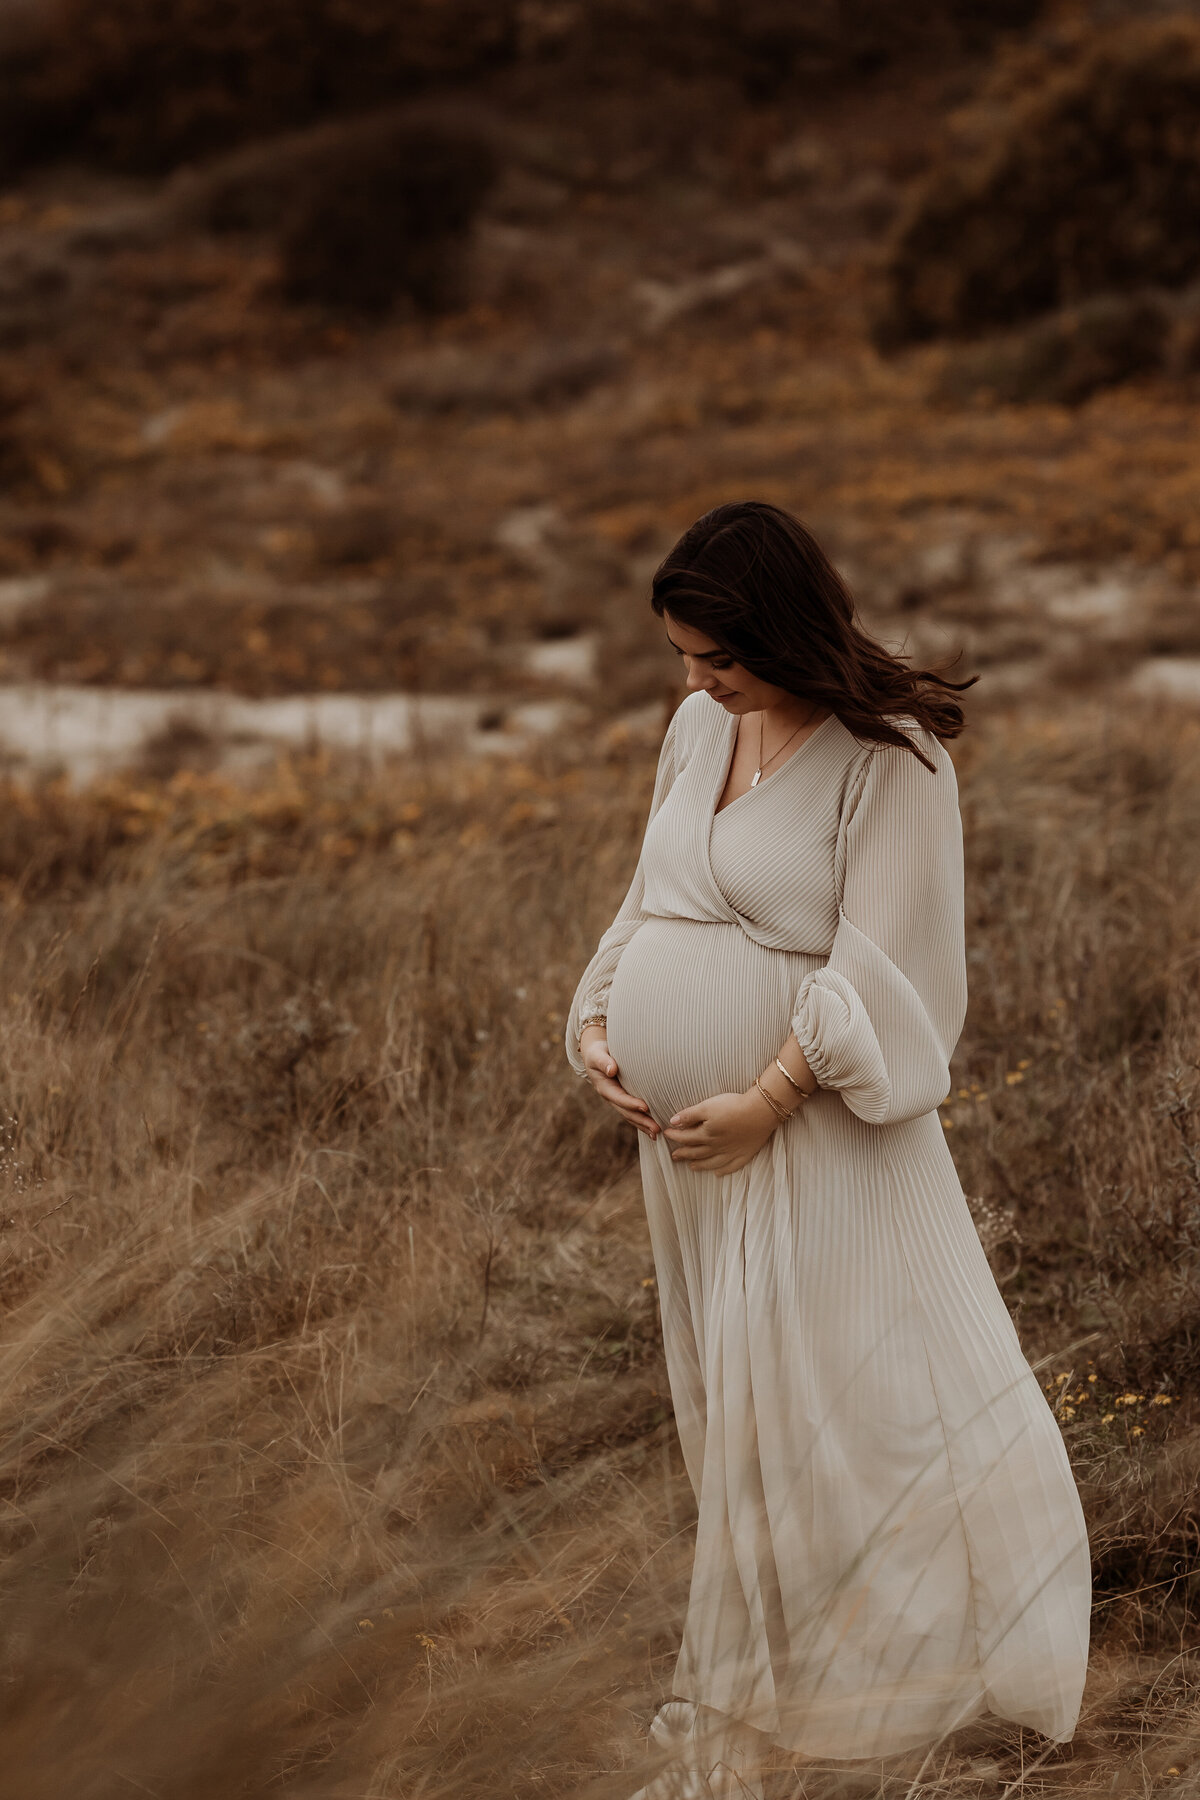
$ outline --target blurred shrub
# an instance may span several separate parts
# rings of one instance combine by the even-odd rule
[[[283,131],[331,113],[367,109],[440,82],[456,80],[513,54],[516,0],[353,0],[104,0],[54,0],[37,55],[26,41],[8,59],[0,79],[0,155],[12,168],[75,147],[118,167],[154,172],[251,138]]]
[[[372,109],[412,93],[520,59],[582,82],[662,77],[663,73],[731,78],[752,94],[771,93],[798,79],[874,68],[904,53],[981,42],[999,28],[1025,25],[1039,12],[1043,0],[915,0],[903,8],[884,0],[644,0],[339,0],[104,0],[49,0],[39,45],[23,37],[0,47],[0,163],[12,168],[74,149],[121,168],[152,172],[334,114]]]
[[[947,360],[938,385],[938,397],[953,400],[985,395],[999,402],[1045,401],[1070,405],[1080,403],[1099,390],[1163,366],[1170,321],[1165,307],[1153,295],[1100,295],[1050,315],[1028,327],[957,350]]]
[[[611,73],[614,64],[731,77],[753,94],[777,92],[796,78],[870,70],[913,50],[985,41],[998,29],[1028,25],[1040,12],[1042,0],[919,0],[900,8],[891,0],[765,0],[584,0],[573,7],[536,0],[522,9],[523,40],[528,48],[574,49],[591,69]]]
[[[965,153],[955,146],[919,186],[890,246],[886,268],[886,295],[875,324],[882,348],[949,333],[1009,324],[1091,295],[1157,284],[1181,285],[1200,271],[1200,154],[1200,22],[1179,18],[1151,24],[1124,24],[1086,40],[1066,68],[1023,60],[1024,85],[1002,99],[990,134]]]
[[[496,174],[495,154],[480,138],[431,125],[388,125],[343,143],[338,152],[309,165],[306,182],[295,196],[283,236],[283,282],[287,296],[366,311],[384,311],[401,293],[410,296],[425,311],[438,311],[457,298],[458,249],[471,220]]]

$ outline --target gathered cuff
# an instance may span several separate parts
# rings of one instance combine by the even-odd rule
[[[891,1086],[881,1047],[866,1010],[854,987],[845,977],[824,967],[805,976],[798,991],[792,1030],[821,1088],[839,1091],[847,1107],[868,1122],[879,1123],[886,1117],[891,1099]]]
[[[574,1072],[579,1076],[586,1076],[587,1072],[578,1048],[578,1043],[583,1020],[591,1014],[606,1014],[611,982],[611,977],[589,988],[586,993],[576,996],[570,1009],[566,1024],[564,1046],[568,1060]]]

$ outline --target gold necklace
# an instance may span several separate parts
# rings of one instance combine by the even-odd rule
[[[763,729],[764,713],[760,712],[759,751],[759,765],[755,771],[750,784],[752,788],[757,786],[767,763],[776,760],[800,732],[811,720],[817,709],[815,702],[809,712],[785,742],[764,762],[762,753],[763,747]]]

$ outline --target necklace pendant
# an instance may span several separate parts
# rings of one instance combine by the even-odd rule
[[[758,785],[762,772],[761,767],[755,771],[750,784],[751,787],[755,787]]]

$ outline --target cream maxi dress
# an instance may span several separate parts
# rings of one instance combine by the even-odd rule
[[[966,1006],[962,841],[954,768],[943,746],[912,721],[902,722],[937,766],[933,774],[904,748],[862,744],[831,714],[772,775],[716,813],[734,751],[737,721],[701,691],[685,699],[667,729],[640,860],[624,902],[581,978],[566,1031],[567,1057],[580,1074],[579,1019],[604,1010],[621,1080],[664,1125],[676,1109],[721,1092],[745,1091],[793,1030],[822,1088],[740,1171],[722,1177],[671,1161],[668,1140],[638,1136],[675,1417],[699,1512],[692,1584],[674,1691],[659,1742],[682,1742],[706,1708],[796,1753],[857,1759],[913,1748],[986,1711],[1068,1740],[1077,1720],[1087,1656],[1090,1584],[1085,1522],[1058,1428],[1026,1359],[974,1229],[938,1116]]]

